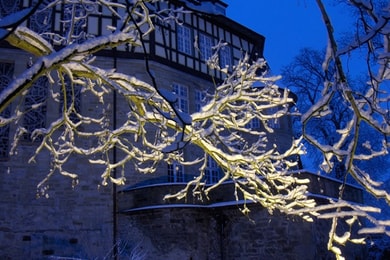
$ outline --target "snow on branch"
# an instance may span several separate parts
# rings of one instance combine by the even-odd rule
[[[299,216],[308,221],[312,221],[318,217],[333,220],[328,248],[341,258],[339,245],[347,242],[360,243],[362,238],[353,238],[350,233],[337,234],[337,221],[343,219],[348,225],[356,224],[360,216],[370,220],[375,227],[371,229],[362,229],[361,233],[381,230],[388,234],[388,223],[375,220],[370,214],[378,209],[354,205],[342,200],[345,184],[341,187],[339,200],[323,205],[318,205],[308,192],[309,180],[290,173],[297,168],[298,158],[303,152],[302,138],[308,140],[324,154],[324,167],[331,170],[333,158],[343,162],[346,170],[360,185],[373,194],[390,202],[390,195],[380,187],[380,183],[373,180],[359,166],[357,162],[387,154],[390,145],[386,138],[390,135],[389,112],[383,104],[389,100],[388,90],[381,85],[389,78],[388,56],[389,51],[388,16],[381,16],[359,44],[366,45],[370,55],[381,58],[377,66],[370,67],[370,79],[368,91],[354,92],[347,79],[341,57],[345,52],[337,50],[331,22],[321,1],[317,0],[328,29],[329,45],[323,65],[326,74],[334,72],[334,76],[325,79],[321,98],[302,116],[303,136],[280,147],[270,137],[274,132],[270,122],[290,115],[290,109],[295,103],[289,90],[279,88],[275,83],[280,77],[270,77],[263,72],[268,68],[264,59],[252,60],[246,54],[235,66],[220,68],[218,50],[228,43],[220,42],[214,49],[214,53],[207,61],[208,68],[217,70],[225,76],[224,80],[207,93],[204,104],[199,111],[192,114],[184,113],[175,106],[176,96],[158,85],[158,80],[148,68],[151,84],[132,76],[96,66],[94,56],[98,51],[117,48],[122,45],[144,47],[144,41],[154,29],[153,18],[161,22],[178,21],[178,13],[187,11],[181,9],[158,11],[154,9],[155,0],[132,0],[122,4],[104,0],[92,1],[83,1],[83,6],[78,5],[80,1],[58,0],[50,3],[46,8],[54,8],[65,1],[68,12],[63,22],[66,34],[38,34],[25,27],[18,27],[5,39],[12,45],[37,57],[36,62],[10,84],[0,95],[0,112],[28,92],[39,78],[46,77],[51,84],[49,101],[59,102],[61,109],[58,118],[52,120],[47,127],[39,128],[29,134],[20,124],[20,118],[25,112],[19,104],[12,115],[0,117],[0,126],[15,122],[18,128],[14,138],[15,147],[20,139],[27,134],[39,143],[29,162],[38,161],[38,155],[48,151],[51,157],[51,166],[45,179],[38,185],[39,191],[46,194],[46,183],[53,174],[59,173],[74,179],[74,185],[78,182],[79,174],[68,169],[73,160],[82,160],[98,167],[104,186],[110,182],[121,185],[126,184],[126,168],[130,165],[140,174],[154,173],[161,162],[170,163],[174,161],[199,168],[199,174],[176,194],[168,194],[165,198],[183,199],[190,192],[202,199],[228,179],[234,183],[236,199],[259,203],[271,213],[276,211]],[[306,128],[311,121],[332,116],[334,111],[329,105],[336,97],[341,98],[349,113],[346,123],[340,126],[333,144],[324,144]],[[103,6],[118,19],[116,24],[109,27],[109,34],[89,38],[76,29],[85,26],[83,22],[89,15],[100,10],[95,6]],[[358,149],[361,144],[359,139],[363,123],[381,134],[383,141],[379,148],[365,142],[363,151]],[[114,122],[111,116],[113,109],[109,101],[113,91],[127,103],[128,109],[122,119]],[[204,177],[208,160],[214,160],[222,170],[224,176],[216,183],[208,184]],[[91,96],[91,101],[97,104],[95,113],[86,114],[78,109],[78,95],[82,94]],[[184,158],[183,147],[202,151],[199,158]],[[381,48],[371,49],[372,34],[381,34],[383,39]],[[364,6],[352,1],[359,8],[369,16],[374,17]],[[352,51],[356,49],[355,41],[347,50]],[[249,126],[255,121],[260,125],[255,128]],[[248,214],[249,208],[244,205],[243,212]],[[331,64],[335,64],[335,69],[330,69]]]
[[[388,3],[386,8],[382,9],[371,1],[349,1],[349,6],[356,9],[359,17],[355,39],[339,50],[340,43],[336,40],[332,21],[322,0],[316,0],[321,13],[328,37],[328,46],[322,67],[325,76],[334,71],[333,75],[324,80],[322,95],[302,117],[303,137],[323,154],[324,159],[322,167],[327,173],[333,170],[335,160],[345,168],[345,179],[350,176],[367,191],[376,197],[384,199],[390,206],[389,194],[380,182],[375,181],[374,177],[361,168],[361,162],[388,155],[390,144],[388,140],[390,127],[388,103],[390,97],[388,89],[389,79],[389,32],[390,15]],[[337,222],[349,214],[357,216],[362,216],[370,220],[374,226],[373,230],[388,234],[388,227],[384,228],[380,223],[369,216],[367,209],[359,210],[349,205],[353,210],[347,213],[342,206],[338,207],[336,212],[328,214],[322,214],[321,217],[326,218],[330,215],[333,222],[329,241],[328,248],[334,252],[338,258],[343,259],[340,249],[333,243],[342,244],[349,239],[349,233],[341,236],[336,235]],[[366,59],[368,80],[366,84],[358,87],[348,78],[344,55],[352,55],[356,49],[367,51]],[[311,125],[320,120],[331,120],[337,118],[338,109],[331,105],[337,101],[339,105],[347,109],[343,111],[343,117],[332,135],[332,141],[324,142],[324,137],[313,132]],[[368,131],[375,134],[376,138],[366,139],[365,135]],[[343,196],[344,188],[340,188],[340,200]],[[366,230],[360,232],[365,234]]]

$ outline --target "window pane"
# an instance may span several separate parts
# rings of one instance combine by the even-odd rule
[[[192,54],[191,39],[191,31],[189,28],[182,26],[177,26],[177,44],[178,50],[182,52],[190,55]]]
[[[249,123],[245,125],[245,128],[249,129],[253,129],[260,128],[260,120],[257,118],[253,118]]]
[[[204,92],[199,90],[196,90],[195,93],[195,106],[196,112],[199,112],[200,111],[202,106],[206,103],[206,96]]]
[[[229,46],[223,46],[220,50],[219,56],[220,60],[220,67],[223,68],[230,67],[232,65],[232,61],[231,50]]]
[[[188,87],[186,86],[181,85],[177,84],[173,84],[172,87],[172,92],[174,92],[175,93],[177,97],[177,101],[175,104],[176,108],[180,109],[183,112],[188,113],[189,111],[188,91]]]
[[[168,164],[168,182],[184,182],[184,166],[176,162],[171,163],[173,164]]]
[[[268,119],[267,125],[268,123],[268,126],[274,129],[279,129],[280,127],[280,122],[279,118],[273,118],[269,120]],[[269,109],[269,114],[271,115],[277,113],[278,109],[277,107],[274,107]]]
[[[0,63],[0,92],[2,92],[8,85],[11,81],[14,70],[14,64],[10,63]],[[9,142],[9,125],[5,125],[0,127],[0,158],[7,158],[8,156]],[[0,114],[1,117],[9,118],[11,112],[10,107],[11,106],[7,106]]]
[[[258,128],[260,128],[260,120],[257,118],[253,118],[252,121],[252,127],[253,129]]]
[[[212,55],[212,46],[213,46],[211,38],[203,34],[200,34],[199,37],[199,47],[201,54],[201,58],[205,60],[209,59]]]
[[[205,172],[205,178],[206,182],[210,184],[218,182],[220,178],[220,169],[218,165],[214,159],[212,157],[208,156],[207,157],[207,162]]]

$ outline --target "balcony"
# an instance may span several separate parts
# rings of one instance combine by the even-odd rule
[[[201,200],[193,196],[190,192],[185,199],[179,200],[172,199],[168,200],[163,199],[166,194],[173,194],[179,191],[185,187],[186,183],[158,183],[159,179],[155,179],[155,182],[151,181],[147,183],[126,188],[118,193],[118,208],[119,212],[125,214],[152,209],[167,208],[188,208],[192,207],[203,208],[214,208],[238,206],[243,204],[245,200],[236,200],[234,193],[234,186],[232,182],[226,182],[216,189],[209,192],[209,199],[205,198]],[[318,200],[333,198],[338,198],[339,189],[342,182],[338,180],[307,172],[295,172],[291,173],[301,177],[310,179],[311,183],[309,187],[310,196]],[[346,185],[342,199],[358,203],[363,203],[363,194],[361,189],[352,185]],[[245,203],[251,203],[247,201]]]

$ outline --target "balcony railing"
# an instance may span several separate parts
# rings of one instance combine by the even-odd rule
[[[163,199],[166,194],[173,194],[181,190],[185,187],[186,183],[163,183],[147,184],[139,186],[129,187],[119,192],[118,197],[118,208],[121,213],[129,214],[133,212],[159,208],[190,207],[210,208],[236,206],[245,203],[250,203],[250,201],[245,201],[240,198],[236,199],[234,195],[235,192],[233,182],[225,182],[219,187],[213,190],[209,193],[208,197],[201,200],[188,193],[185,199],[179,200],[172,199],[168,200]],[[338,198],[340,189],[341,181],[307,172],[295,172],[291,174],[301,175],[300,177],[310,179],[309,191],[311,196],[317,199]],[[358,203],[363,203],[363,194],[361,189],[353,185],[346,185],[343,194],[343,199]]]

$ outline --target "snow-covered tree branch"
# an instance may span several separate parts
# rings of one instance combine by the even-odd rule
[[[375,180],[373,175],[362,168],[362,161],[368,161],[388,155],[389,146],[388,137],[390,133],[388,104],[389,98],[389,27],[390,12],[388,3],[369,1],[345,1],[346,5],[355,10],[358,17],[356,26],[357,30],[353,36],[353,40],[341,48],[341,44],[337,41],[331,17],[330,17],[322,0],[317,1],[328,36],[328,45],[322,64],[322,70],[310,68],[311,72],[320,71],[316,76],[319,82],[304,83],[319,87],[318,83],[322,81],[323,87],[310,92],[311,107],[306,107],[301,120],[303,137],[323,154],[324,161],[321,168],[329,173],[336,165],[341,165],[346,179],[350,176],[367,191],[378,198],[382,198],[389,204],[389,194],[381,183]],[[353,56],[357,49],[366,51],[366,56],[362,63],[366,65],[367,81],[360,85],[348,78],[346,70],[347,62],[346,55]],[[333,134],[326,130],[324,135],[312,130],[312,125],[319,121],[323,122],[325,120],[340,123],[332,125]],[[337,222],[342,219],[342,215],[334,215],[333,225],[328,248],[335,252],[337,256],[341,258],[341,253],[333,244],[339,241],[332,236],[336,233]],[[380,232],[388,232],[386,228],[379,228]],[[340,198],[343,198],[343,189],[340,189]],[[371,133],[371,137],[367,138],[367,132]],[[307,66],[313,63],[305,62]],[[341,106],[343,113],[339,114]],[[333,121],[334,117],[340,120]]]
[[[0,127],[15,123],[16,129],[11,154],[18,149],[18,142],[24,135],[37,142],[35,153],[31,156],[30,163],[38,161],[38,155],[47,150],[51,156],[51,166],[46,178],[38,185],[40,191],[45,192],[45,184],[53,174],[59,173],[71,177],[76,185],[81,173],[70,171],[68,167],[75,158],[86,158],[91,165],[99,165],[102,183],[107,185],[109,181],[116,184],[126,184],[126,167],[130,165],[140,174],[153,173],[161,162],[173,163],[175,161],[184,165],[198,166],[199,174],[187,184],[186,188],[165,198],[184,198],[189,191],[201,199],[228,179],[234,183],[236,199],[259,203],[271,212],[276,211],[299,216],[311,222],[315,218],[333,219],[333,224],[330,231],[329,248],[341,259],[341,252],[337,245],[348,241],[358,244],[364,240],[349,233],[337,235],[337,221],[342,220],[350,226],[356,225],[360,217],[367,218],[375,227],[360,229],[361,235],[369,231],[389,233],[389,222],[375,220],[373,213],[379,212],[377,208],[355,205],[343,199],[344,186],[341,187],[338,200],[329,200],[327,205],[318,205],[308,192],[309,180],[290,173],[297,168],[298,158],[303,152],[302,141],[303,138],[324,154],[323,169],[330,171],[335,160],[344,165],[345,172],[376,197],[385,199],[390,204],[390,195],[358,165],[360,162],[388,154],[390,133],[388,103],[389,99],[389,8],[378,10],[371,4],[362,1],[350,1],[350,5],[359,10],[362,33],[358,32],[356,40],[341,50],[333,34],[332,23],[321,0],[317,0],[330,40],[321,68],[310,68],[316,71],[321,87],[316,81],[309,104],[301,119],[303,125],[302,138],[290,141],[285,147],[279,147],[269,137],[274,131],[269,122],[291,115],[290,110],[295,101],[289,90],[283,90],[274,83],[280,78],[267,76],[267,66],[263,59],[252,60],[248,54],[232,67],[220,67],[219,51],[226,43],[220,42],[206,62],[209,68],[220,72],[226,77],[203,93],[203,104],[199,111],[191,114],[184,112],[177,107],[178,93],[173,93],[161,85],[150,69],[145,55],[145,68],[150,79],[146,80],[95,65],[98,53],[106,50],[114,50],[124,45],[126,48],[142,48],[146,55],[145,41],[155,29],[155,23],[180,23],[180,14],[187,12],[185,9],[155,11],[156,0],[127,0],[125,3],[114,3],[110,1],[43,1],[36,12],[39,14],[65,4],[62,34],[49,32],[38,33],[24,26],[3,26],[5,41],[35,57],[24,73],[15,78],[0,95],[0,112],[6,110],[12,103],[15,107],[10,115],[1,114]],[[39,109],[41,104],[35,104],[27,109],[22,106],[23,99],[40,78],[46,77],[50,84],[47,89],[50,94],[45,102],[57,102],[61,107],[60,116],[49,122],[48,126],[29,131],[20,124],[22,118],[30,110]],[[352,88],[344,70],[343,56],[359,48],[366,47],[369,80],[364,88]],[[103,7],[116,19],[116,24],[107,27],[106,35],[89,35],[82,30],[89,15],[98,12]],[[120,95],[127,104],[126,116],[114,123],[109,113],[112,113],[111,103],[107,100],[113,93]],[[224,173],[218,182],[209,185],[204,178],[207,162],[214,160]],[[86,114],[78,109],[77,96],[80,93],[89,95],[98,104],[93,114]],[[335,133],[312,134],[310,124],[325,119],[339,124],[334,124]],[[381,140],[373,144],[370,140],[361,141],[362,125],[380,134]],[[202,155],[196,158],[186,158],[182,152],[185,147],[200,151]],[[257,130],[249,127],[255,121],[262,126]],[[342,102],[342,111],[338,110],[334,103]],[[343,121],[332,120],[334,117],[343,117]],[[332,137],[330,142],[324,142],[323,138]],[[29,9],[20,14],[21,20]],[[245,206],[242,212],[247,213],[249,209]],[[118,170],[120,176],[112,174]]]

